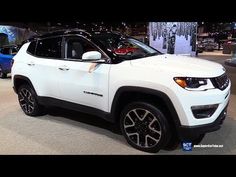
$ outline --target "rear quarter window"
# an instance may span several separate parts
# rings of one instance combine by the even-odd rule
[[[35,54],[36,45],[36,41],[32,41],[29,46],[27,50],[27,52],[33,55]]]
[[[60,37],[52,37],[54,38],[50,38],[39,40],[38,39],[35,55],[36,53],[36,56],[47,58],[61,58],[61,48],[62,38]]]

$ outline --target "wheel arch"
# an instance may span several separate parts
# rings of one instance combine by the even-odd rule
[[[120,121],[119,120],[119,116],[122,109],[129,103],[133,101],[147,101],[156,105],[160,106],[168,115],[174,124],[176,128],[180,126],[180,122],[179,117],[173,104],[171,100],[167,94],[161,91],[156,90],[142,87],[130,86],[123,86],[118,89],[113,99],[111,106],[111,114],[114,122]]]
[[[18,93],[18,90],[22,84],[27,84],[31,86],[31,88],[35,91],[36,95],[37,93],[34,88],[32,83],[28,77],[20,75],[15,75],[13,79],[13,81],[14,87],[13,87],[15,92]]]

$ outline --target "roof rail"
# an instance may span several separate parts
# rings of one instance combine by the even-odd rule
[[[74,28],[70,29],[61,29],[48,32],[47,32],[43,34],[38,36],[40,38],[52,36],[59,35],[68,34],[73,33],[82,32],[88,35],[92,35],[86,30],[77,28]]]
[[[76,28],[69,28],[64,29],[61,29],[48,32],[42,34],[38,34],[33,36],[26,40],[22,42],[22,46],[25,43],[30,42],[36,39],[51,37],[56,36],[67,34],[78,34],[85,33],[81,35],[86,35],[90,37],[91,37],[92,33],[93,34],[106,32],[104,33],[111,33],[124,36],[125,35],[120,32],[116,31],[102,30],[92,30],[90,29],[88,30]]]

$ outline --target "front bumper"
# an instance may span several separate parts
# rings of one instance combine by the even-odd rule
[[[207,124],[203,125],[191,126],[180,126],[178,129],[179,136],[180,140],[185,141],[189,141],[193,140],[197,138],[202,134],[204,134],[208,132],[216,131],[216,130],[220,129],[221,125],[226,117],[228,104],[227,104],[225,108],[222,111],[218,117],[214,122]]]
[[[231,82],[229,82],[229,84],[227,88],[223,90],[215,89],[211,89],[204,91],[188,91],[182,88],[178,87],[176,87],[175,92],[176,93],[171,96],[171,99],[177,112],[179,119],[179,126],[187,126],[185,127],[194,126],[198,126],[210,124],[214,122],[217,119],[228,103],[230,98],[230,94]],[[218,105],[217,109],[214,112],[210,117],[196,118],[192,110],[193,105],[194,106],[209,106],[212,105]]]

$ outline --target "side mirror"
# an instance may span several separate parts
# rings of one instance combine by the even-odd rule
[[[97,60],[101,59],[101,53],[97,51],[88,51],[90,52],[85,52],[82,56],[82,60],[89,60],[87,61]]]

